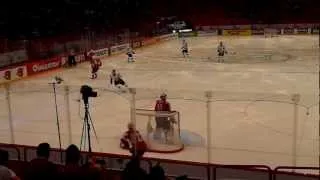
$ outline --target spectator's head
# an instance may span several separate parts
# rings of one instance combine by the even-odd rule
[[[7,165],[9,158],[9,153],[7,151],[3,150],[0,149],[0,165],[7,166]]]
[[[74,146],[73,144],[69,146],[66,150],[66,163],[78,164],[80,160],[80,152],[79,148],[75,145]]]
[[[37,156],[39,157],[48,159],[50,155],[50,145],[47,143],[42,143],[38,145],[37,150]]]
[[[136,158],[133,158],[127,163],[125,168],[123,172],[123,175],[122,179],[125,180],[139,179],[144,180],[142,179],[147,179],[147,175],[145,171],[140,167],[140,160]]]
[[[151,168],[149,176],[150,176],[150,179],[155,180],[164,180],[166,179],[164,170],[158,163],[157,165]]]

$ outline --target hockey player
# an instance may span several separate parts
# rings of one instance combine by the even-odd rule
[[[113,86],[120,88],[122,86],[128,87],[124,80],[122,78],[119,72],[118,74],[115,69],[113,69],[110,75],[110,84]]]
[[[92,59],[91,62],[91,67],[92,77],[90,78],[95,79],[96,79],[98,75],[97,74],[97,73],[99,69],[102,65],[101,60],[99,59]]]
[[[185,59],[189,54],[188,53],[188,45],[185,39],[183,39],[182,44],[182,49],[181,47],[182,51],[182,54]]]
[[[116,78],[117,74],[116,70],[114,68],[111,72],[110,77],[109,75],[110,81],[110,85],[114,85],[114,82]]]
[[[165,135],[165,140],[168,141],[173,135],[173,131],[172,124],[176,122],[175,121],[173,118],[163,117],[157,117],[155,118],[156,122],[156,128],[154,136],[155,139],[157,139],[161,138],[162,131]],[[154,109],[155,111],[160,113],[163,112],[171,112],[171,106],[169,102],[167,100],[167,96],[164,92],[160,95],[160,99],[156,101],[156,104]]]
[[[134,62],[134,60],[133,56],[135,53],[131,47],[130,46],[127,50],[127,53],[126,53],[128,57],[128,63],[133,62]]]
[[[224,45],[222,41],[221,41],[218,46],[217,48],[218,56],[218,62],[223,62],[224,60],[223,59],[224,55],[228,53],[225,46]]]
[[[147,145],[144,140],[139,131],[137,130],[136,129],[134,124],[133,123],[129,123],[128,125],[128,129],[124,134],[120,141],[120,146],[121,148],[130,150],[131,153],[140,156],[142,156],[147,149]]]
[[[98,68],[97,63],[95,63],[95,61],[93,57],[94,55],[94,53],[91,49],[87,54],[88,61],[90,62],[91,70],[91,79],[95,79],[97,78],[97,74]]]

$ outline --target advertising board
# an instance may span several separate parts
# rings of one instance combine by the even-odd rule
[[[251,25],[226,25],[224,26],[219,26],[219,28],[226,30],[244,30],[251,29]]]
[[[290,35],[294,34],[294,29],[292,28],[284,28],[283,30],[283,34],[286,35]]]
[[[265,33],[265,32],[264,28],[255,28],[257,29],[252,29],[251,32],[252,35],[264,35]]]
[[[173,39],[177,36],[176,35],[172,33],[173,34],[169,34],[163,35],[158,37],[160,41],[164,41]]]
[[[199,34],[195,31],[190,31],[192,32],[179,32],[178,36],[181,37],[195,37]]]
[[[299,28],[295,29],[295,34],[303,34],[301,35],[306,34],[310,34],[311,33],[311,29],[309,28]]]
[[[217,36],[218,34],[218,30],[211,30],[209,31],[198,31],[198,36],[201,36],[199,37],[204,36]]]
[[[141,43],[142,45],[141,41],[134,41],[136,42],[132,42],[132,48],[137,48],[141,47]]]
[[[109,48],[102,48],[104,49],[93,50],[94,55],[94,59],[95,57],[98,58],[103,58],[109,56]],[[82,58],[80,56],[80,54],[78,58]],[[83,62],[81,60],[78,62]],[[84,55],[83,58],[84,60]]]
[[[77,54],[79,55],[75,55],[75,60],[77,63],[81,63],[85,61],[86,61],[86,56],[85,58],[84,54]],[[69,57],[63,56],[65,57],[61,57],[60,67],[64,67],[66,64],[67,66],[68,58]]]
[[[122,53],[126,51],[129,47],[129,44],[128,43],[124,44],[115,46],[113,46],[110,48],[111,52],[111,55]]]
[[[207,32],[213,30],[217,30],[217,27],[211,26],[198,26],[197,29],[198,31],[202,31]]]
[[[1,70],[0,71],[0,83],[3,83],[8,82],[13,80],[17,80],[23,78],[27,76],[27,71],[26,66],[19,66],[15,67],[12,67],[7,69]]]
[[[241,29],[243,30],[239,29],[235,29],[231,30],[223,30],[223,35],[226,36],[250,36],[252,34],[251,31],[252,30],[246,29]]]
[[[41,61],[26,63],[28,77],[30,75],[33,75],[42,72],[58,68],[62,66],[62,62],[60,57],[57,57],[46,60]]]
[[[319,28],[313,28],[312,30],[312,34],[319,34]]]
[[[86,60],[84,54],[80,54],[75,56],[75,60],[77,63],[81,63],[85,61]]]

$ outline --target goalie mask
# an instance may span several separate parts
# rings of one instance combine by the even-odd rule
[[[167,96],[165,93],[162,93],[160,96],[161,101],[162,100],[166,100]]]

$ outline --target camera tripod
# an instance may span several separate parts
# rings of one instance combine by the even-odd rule
[[[89,104],[87,103],[85,103],[85,113],[83,123],[81,139],[80,146],[80,150],[81,150],[83,146],[83,150],[87,149],[86,148],[86,143],[88,143],[88,152],[92,153],[91,138],[90,131],[92,126],[93,131],[97,141],[98,141],[97,134],[94,127],[89,110]]]
[[[61,134],[60,130],[60,126],[59,115],[58,111],[57,98],[57,91],[56,93],[57,84],[60,84],[61,83],[61,79],[59,80],[55,79],[57,80],[55,82],[47,83],[51,85],[52,85],[54,97],[55,110],[56,118],[56,122],[58,134],[59,145],[59,149],[61,153],[61,155],[60,153],[61,162],[63,161],[62,150]]]

